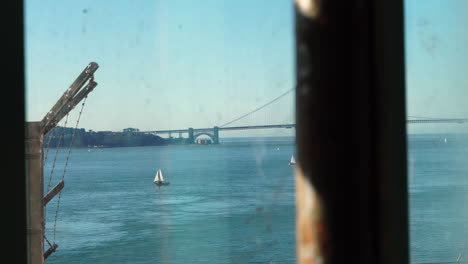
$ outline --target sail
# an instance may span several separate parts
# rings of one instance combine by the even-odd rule
[[[154,182],[160,181],[164,180],[162,178],[162,173],[160,169],[159,168],[154,179]]]
[[[160,180],[163,181],[164,181],[163,177],[162,172],[163,171],[159,170]]]
[[[159,173],[159,170],[158,170],[155,176],[154,181],[155,182],[159,180],[158,178],[160,177],[158,177]]]
[[[291,156],[290,164],[291,162],[291,164],[295,164],[296,162],[294,158],[294,156]]]

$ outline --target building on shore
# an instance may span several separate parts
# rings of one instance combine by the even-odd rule
[[[196,142],[196,144],[205,145],[212,144],[212,141],[209,139],[197,139]]]

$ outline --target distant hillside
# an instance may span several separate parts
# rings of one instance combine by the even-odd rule
[[[91,147],[95,146],[102,147],[122,147],[145,146],[150,146],[167,145],[164,139],[158,136],[138,133],[138,129],[125,129],[124,132],[100,131],[86,131],[82,128],[76,130],[76,132],[73,147]],[[66,128],[58,126],[44,137],[44,146],[47,146],[50,138],[50,147],[56,147],[59,141],[60,135],[64,132],[60,147],[69,147],[74,128]]]

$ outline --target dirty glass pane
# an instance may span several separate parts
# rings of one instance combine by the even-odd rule
[[[53,263],[295,263],[294,163],[295,150],[294,89],[294,52],[293,1],[217,1],[79,1],[25,0],[25,12],[27,121],[40,121],[90,61],[100,64],[93,78],[99,84],[88,96],[82,109],[83,100],[44,137],[44,192],[48,191],[62,179],[66,182],[63,191],[48,203],[45,212],[46,225],[44,251],[56,242],[58,248],[46,261]]]
[[[467,209],[468,195],[468,124],[464,118],[468,118],[468,108],[466,103],[468,99],[468,76],[466,72],[468,65],[468,33],[466,29],[468,22],[468,2],[464,0],[429,1],[405,0],[405,26],[407,105],[408,127],[408,183],[409,197],[410,249],[411,263],[464,263],[468,261],[468,221]]]

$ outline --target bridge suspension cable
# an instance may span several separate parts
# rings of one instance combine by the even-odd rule
[[[290,93],[296,89],[296,86],[287,91],[275,98],[263,105],[241,116],[220,126],[219,126],[220,128],[224,127],[228,125],[244,118],[266,107],[276,101],[280,99]]]
[[[407,116],[410,118],[425,119],[432,119],[430,120],[435,119],[440,119],[442,118],[430,117],[416,116]]]

